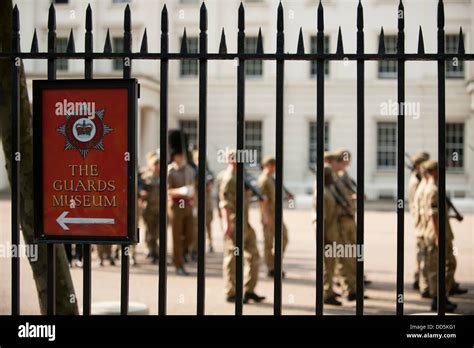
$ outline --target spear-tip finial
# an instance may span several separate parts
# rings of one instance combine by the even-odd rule
[[[281,0],[278,6],[277,17],[277,31],[279,32],[283,32],[284,28],[284,12],[282,2],[281,4]]]
[[[342,35],[341,27],[339,25],[337,41],[337,45],[336,54],[340,54],[340,55],[344,54],[343,42]]]
[[[422,28],[420,24],[419,28],[418,45],[418,54],[423,54],[425,53],[424,46],[424,42]]]
[[[203,2],[200,8],[200,30],[203,31],[207,31],[208,27],[208,22],[207,9],[204,2]]]
[[[37,53],[39,50],[38,45],[37,32],[35,27],[33,38],[32,37],[31,50],[30,48],[31,53]]]
[[[300,27],[298,42],[297,49],[297,54],[303,54],[305,53],[304,42],[302,27]]]
[[[386,53],[385,49],[385,45],[384,30],[382,25],[381,30],[379,36],[379,42],[378,53],[380,54],[384,54]]]
[[[56,29],[56,21],[55,8],[53,3],[50,4],[48,15],[48,30],[52,31]]]
[[[364,22],[363,17],[363,8],[361,0],[359,0],[357,10],[357,28],[360,30],[362,30],[364,25],[363,22]]]
[[[243,3],[241,2],[239,7],[238,14],[238,28],[241,32],[242,31],[245,29],[245,11]]]
[[[187,40],[186,28],[184,28],[184,30],[182,38],[180,53],[182,54],[186,54],[188,53]]]
[[[104,53],[111,53],[112,51],[112,46],[111,42],[110,33],[109,29],[107,29],[106,39],[104,45]]]
[[[444,4],[443,1],[444,0],[439,0],[438,4],[437,13],[437,23],[438,29],[443,29],[445,24]]]
[[[458,54],[462,55],[465,54],[464,39],[463,34],[462,27],[460,27],[459,37],[458,48]]]
[[[144,33],[142,39],[140,51],[142,53],[148,53],[147,33],[147,29],[145,27]]]
[[[219,47],[219,53],[222,54],[226,54],[227,52],[226,40],[224,28],[222,28],[221,37]]]
[[[127,5],[124,12],[124,29],[126,32],[130,32],[131,30],[131,12],[129,4],[127,4]]]
[[[258,36],[257,38],[257,42],[256,53],[258,54],[262,54],[264,53],[263,46],[263,40],[262,35],[261,28],[259,28]]]
[[[20,29],[20,24],[19,11],[17,5],[15,4],[12,11],[12,27],[13,31],[19,31]]]
[[[324,10],[322,4],[320,0],[317,11],[317,27],[318,31],[320,31],[324,30]]]
[[[161,15],[161,29],[163,33],[167,33],[168,31],[168,13],[166,3],[163,7]]]
[[[75,45],[73,31],[71,28],[70,33],[68,40],[66,51],[68,53],[75,53]]]
[[[90,3],[89,3],[86,10],[86,21],[85,28],[86,26],[86,31],[91,31],[92,29],[92,11]]]

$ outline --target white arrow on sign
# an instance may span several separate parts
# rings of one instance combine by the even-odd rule
[[[69,228],[66,224],[115,224],[115,220],[110,218],[69,218],[65,217],[67,216],[69,212],[68,211],[64,211],[56,220],[59,225],[64,229],[62,230],[69,230]]]

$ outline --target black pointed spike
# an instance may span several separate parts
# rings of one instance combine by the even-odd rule
[[[402,0],[400,0],[400,2],[398,8],[398,27],[399,31],[403,31],[405,26],[405,19],[404,6]]]
[[[90,4],[88,4],[86,11],[86,23],[85,25],[86,31],[92,31],[93,26],[92,21],[92,10]]]
[[[444,5],[443,0],[439,0],[438,4],[437,13],[437,25],[439,29],[440,29],[444,28],[445,22]]]
[[[301,26],[300,28],[298,42],[297,50],[297,54],[304,54],[305,52],[304,44],[303,33]]]
[[[320,0],[317,11],[317,27],[318,31],[323,31],[324,29],[324,10],[322,4]]]
[[[70,33],[68,40],[66,51],[68,53],[75,53],[75,45],[73,31],[71,28]]]
[[[222,30],[220,43],[219,48],[219,53],[222,54],[226,54],[227,52],[226,40],[224,28]]]
[[[182,54],[186,54],[188,53],[187,42],[186,28],[184,28],[184,30],[182,38],[180,53]]]
[[[379,42],[378,53],[381,54],[385,54],[385,48],[384,31],[382,26],[379,37]]]
[[[423,54],[425,53],[424,46],[424,42],[422,28],[420,25],[419,30],[418,47],[418,54]]]
[[[131,30],[131,12],[129,4],[127,4],[127,5],[124,12],[124,31],[126,32],[130,32]]]
[[[238,14],[238,28],[241,32],[242,31],[245,29],[245,11],[243,3],[241,2],[239,7]]]
[[[281,0],[278,7],[277,16],[277,31],[279,32],[283,32],[284,30],[284,12],[282,2],[281,4]]]
[[[463,35],[462,27],[460,28],[459,37],[458,50],[458,54],[461,55],[465,54],[464,40]]]
[[[264,53],[263,46],[263,41],[261,29],[260,27],[259,30],[257,41],[256,53],[258,54],[262,54]]]
[[[359,0],[358,6],[357,9],[357,28],[360,30],[362,30],[364,26],[363,21],[364,23],[363,16],[363,7],[361,1],[362,0]]]
[[[141,44],[140,52],[143,53],[148,53],[147,33],[147,29],[145,28]]]
[[[208,22],[207,9],[204,2],[203,2],[200,9],[200,30],[204,32],[205,31],[207,31],[208,27]]]
[[[12,11],[12,27],[13,31],[18,32],[20,29],[20,22],[19,11],[17,5],[15,5]]]
[[[344,53],[343,43],[341,27],[339,26],[338,32],[337,45],[336,54],[338,54],[343,55]]]
[[[56,19],[55,8],[53,3],[52,2],[49,8],[48,19],[48,28],[51,32],[52,31],[56,29]]]
[[[107,29],[107,33],[105,42],[104,47],[104,53],[111,53],[112,51],[112,47],[110,35],[109,29]]]
[[[163,33],[167,33],[168,31],[168,13],[166,5],[166,3],[163,7],[162,11],[161,20],[161,29]]]
[[[37,53],[39,51],[37,35],[36,29],[35,28],[33,38],[32,40],[30,52],[33,53]]]

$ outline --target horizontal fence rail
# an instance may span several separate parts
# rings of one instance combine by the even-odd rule
[[[256,52],[245,53],[245,8],[241,2],[238,12],[237,53],[228,52],[225,33],[223,29],[218,53],[208,52],[208,14],[204,2],[200,9],[199,53],[188,53],[185,31],[180,53],[169,52],[169,30],[168,11],[165,4],[161,14],[161,52],[148,52],[147,32],[145,28],[139,52],[132,52],[131,11],[128,4],[124,12],[124,50],[119,53],[112,52],[111,39],[108,31],[103,52],[93,52],[92,8],[87,6],[84,41],[85,51],[76,53],[72,29],[65,52],[57,52],[56,21],[55,6],[51,4],[48,16],[47,51],[40,51],[35,30],[30,52],[20,52],[20,14],[16,4],[13,10],[12,45],[10,51],[0,52],[0,58],[10,59],[12,63],[12,173],[12,225],[11,234],[13,246],[19,246],[20,206],[20,162],[15,159],[20,152],[20,133],[19,70],[17,59],[47,60],[47,79],[56,80],[57,59],[84,59],[84,79],[93,80],[93,60],[123,59],[123,79],[131,78],[131,61],[136,60],[160,60],[160,153],[162,159],[167,160],[168,104],[169,61],[188,59],[199,61],[199,172],[197,310],[198,315],[205,315],[205,192],[207,124],[207,63],[214,60],[237,60],[237,91],[236,130],[237,150],[244,150],[245,94],[245,61],[250,60],[270,60],[276,62],[276,171],[274,312],[276,316],[282,314],[282,235],[284,160],[284,70],[286,61],[315,61],[317,73],[316,88],[317,155],[316,262],[316,295],[315,314],[323,315],[324,179],[323,175],[325,98],[324,89],[324,66],[327,61],[355,61],[357,72],[356,84],[357,98],[357,245],[364,246],[364,217],[365,101],[365,62],[392,60],[398,62],[397,81],[397,96],[399,104],[405,102],[405,63],[409,61],[436,61],[438,69],[438,115],[439,209],[439,231],[438,294],[445,294],[445,238],[446,208],[445,79],[445,62],[451,60],[474,61],[474,54],[465,52],[461,27],[457,53],[445,53],[444,3],[438,0],[437,19],[437,52],[425,53],[422,29],[419,29],[417,53],[405,53],[405,11],[401,0],[397,9],[398,27],[397,53],[386,53],[382,27],[378,53],[366,53],[364,47],[364,23],[362,1],[358,2],[356,23],[356,53],[344,53],[342,32],[339,27],[336,53],[325,53],[324,40],[324,10],[321,1],[317,8],[317,53],[305,53],[302,28],[299,33],[299,38],[295,53],[285,53],[284,10],[281,2],[277,8],[276,53],[263,53],[262,35],[259,34]],[[396,314],[403,315],[404,293],[404,187],[405,121],[401,111],[397,118],[397,256]],[[158,315],[167,315],[167,215],[167,172],[161,169],[159,198],[162,211],[159,221],[160,248],[158,274]],[[237,167],[236,247],[243,251],[244,165],[239,162]],[[48,274],[47,314],[55,314],[56,249],[52,243],[47,246]],[[83,293],[83,313],[88,316],[91,312],[91,244],[84,244]],[[129,245],[123,245],[121,272],[121,314],[128,315],[129,291]],[[236,292],[235,315],[243,315],[243,252],[238,252],[236,259]],[[12,262],[12,315],[20,315],[20,275],[19,260],[15,258]],[[364,315],[364,261],[357,260],[357,290],[356,315]],[[438,295],[438,315],[445,315],[445,297]]]

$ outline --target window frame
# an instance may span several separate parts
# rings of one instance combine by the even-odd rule
[[[379,60],[377,66],[377,75],[378,79],[396,79],[398,75],[398,62],[395,60]],[[397,53],[398,38],[396,34],[389,34],[384,36],[385,52],[388,54],[393,54]],[[380,43],[380,36],[378,36],[379,41]]]
[[[396,169],[397,163],[397,122],[387,121],[377,121],[376,124],[376,167],[378,171],[392,171]],[[385,125],[387,130],[389,124],[392,129],[388,129],[393,132],[393,137],[394,141],[393,144],[383,144],[383,148],[381,148],[380,129],[381,125]],[[384,165],[380,163],[381,160],[380,156],[382,152],[385,154],[385,161],[390,160],[386,154],[392,154],[392,164]],[[389,141],[385,140],[385,143]]]

